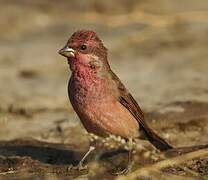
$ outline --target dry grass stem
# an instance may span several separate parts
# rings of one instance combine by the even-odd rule
[[[184,163],[190,160],[195,159],[201,157],[208,156],[208,149],[202,149],[190,153],[175,157],[176,158],[167,159],[154,164],[143,168],[141,168],[132,173],[127,176],[123,177],[125,176],[118,177],[117,180],[132,179],[134,179],[138,177],[147,176],[151,173],[150,172],[158,171],[165,168],[170,167],[176,166],[182,163]]]

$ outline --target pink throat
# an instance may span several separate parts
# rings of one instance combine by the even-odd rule
[[[94,82],[97,78],[96,77],[96,72],[89,67],[79,63],[74,64],[72,66],[74,67],[71,67],[72,73],[72,74],[76,80],[82,83],[83,85],[86,84]]]

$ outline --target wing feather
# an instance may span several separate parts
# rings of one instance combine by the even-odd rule
[[[111,77],[114,82],[116,82],[116,84],[118,91],[118,100],[135,118],[138,122],[141,128],[144,132],[149,141],[157,148],[163,151],[173,148],[171,145],[170,145],[163,139],[154,132],[147,124],[144,119],[144,115],[141,109],[136,101],[121,82],[119,78],[112,72],[114,71],[110,71]]]

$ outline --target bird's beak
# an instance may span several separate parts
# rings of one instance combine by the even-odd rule
[[[68,58],[73,57],[75,57],[75,50],[71,48],[70,48],[67,46],[66,46],[60,50],[59,51],[58,53],[63,56]]]

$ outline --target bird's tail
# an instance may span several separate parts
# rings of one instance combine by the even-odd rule
[[[161,151],[166,151],[170,149],[171,149],[175,148],[169,144],[162,138],[158,135],[151,129],[148,127],[143,127],[142,125],[142,130],[144,131],[145,135],[147,138],[155,147]]]

